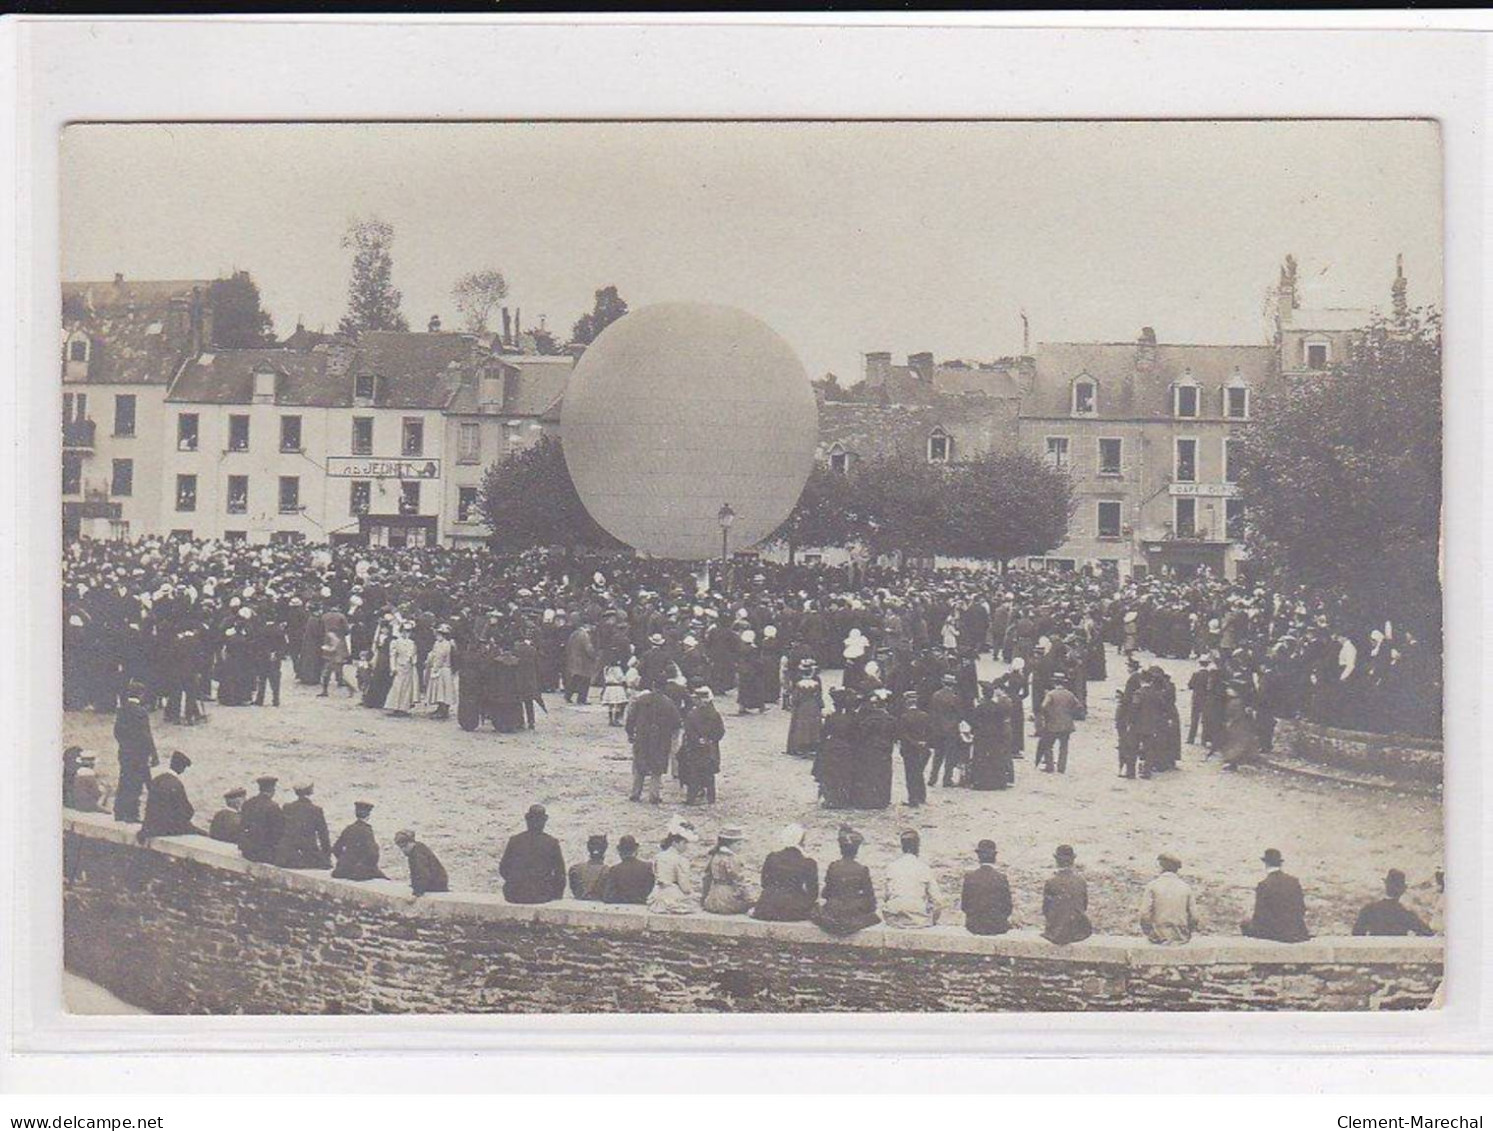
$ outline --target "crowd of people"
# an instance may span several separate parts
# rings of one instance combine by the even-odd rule
[[[839,857],[824,870],[805,852],[807,831],[796,822],[783,826],[754,883],[739,852],[747,836],[738,826],[722,826],[696,877],[689,850],[701,840],[694,823],[678,815],[669,821],[652,862],[639,859],[640,844],[630,833],[618,839],[616,863],[608,864],[609,837],[598,832],[586,838],[587,859],[567,868],[562,845],[547,829],[548,811],[536,803],[524,813],[526,829],[508,839],[497,868],[507,903],[540,904],[566,899],[643,907],[659,915],[744,915],[770,922],[810,922],[840,938],[877,924],[905,930],[935,926],[948,910],[935,872],[921,856],[921,835],[911,828],[900,833],[900,855],[886,868],[879,886],[857,857],[864,837],[847,824],[837,834]],[[275,799],[278,778],[259,775],[255,797],[234,786],[205,830],[199,827],[182,779],[192,760],[178,750],[150,781],[138,839],[201,834],[235,846],[245,859],[285,868],[330,871],[331,877],[355,881],[384,879],[370,801],[355,801],[352,822],[333,840],[310,781],[294,784],[295,799],[282,807]],[[1160,945],[1186,944],[1200,927],[1195,901],[1178,856],[1167,851],[1158,856],[1158,873],[1139,894],[1136,926],[1150,942]],[[1271,847],[1261,857],[1267,873],[1256,887],[1251,915],[1239,925],[1245,936],[1289,943],[1309,940],[1305,897],[1299,880],[1284,871],[1283,854]],[[1003,935],[1018,926],[1010,881],[997,865],[998,845],[987,837],[974,847],[975,867],[963,874],[958,905],[966,931],[981,935]],[[1095,932],[1088,915],[1088,880],[1076,864],[1076,850],[1064,843],[1054,850],[1054,872],[1043,884],[1041,900],[1042,937],[1057,945],[1081,942]],[[1408,888],[1404,872],[1392,868],[1385,878],[1385,896],[1363,907],[1354,926],[1355,935],[1431,935],[1441,931],[1439,895],[1432,926],[1400,901]],[[406,858],[413,895],[449,891],[447,873],[433,851],[406,828],[393,841]],[[69,808],[98,812],[103,800],[91,757],[73,746],[64,758],[64,799]]]
[[[1102,571],[923,571],[785,565],[739,559],[728,568],[544,550],[512,555],[464,549],[144,540],[71,544],[63,561],[64,707],[114,713],[120,763],[112,811],[150,836],[187,832],[176,766],[159,771],[150,721],[194,726],[222,708],[279,706],[283,668],[320,695],[354,696],[367,709],[513,733],[541,726],[549,695],[583,706],[598,696],[608,724],[624,729],[633,753],[631,799],[662,806],[664,777],[677,781],[681,806],[715,804],[728,718],[781,708],[787,717],[784,753],[811,772],[825,808],[879,810],[893,804],[900,756],[903,802],[917,808],[934,789],[1009,790],[1028,756],[1034,772],[1067,773],[1069,738],[1089,713],[1089,689],[1122,657],[1126,681],[1115,693],[1115,773],[1140,780],[1179,767],[1185,723],[1174,680],[1142,654],[1197,660],[1188,684],[1185,737],[1235,769],[1271,746],[1277,718],[1300,716],[1360,729],[1439,733],[1439,655],[1388,620],[1369,626],[1343,624],[1331,600],[1211,576],[1120,578]],[[251,816],[230,836],[252,860],[377,872],[377,845],[354,824],[333,843],[307,781],[266,832],[276,782],[261,778],[258,796],[224,799]],[[842,859],[827,868],[814,913],[830,931],[873,913],[876,893],[842,842]],[[685,834],[673,832],[649,867],[651,886],[630,866],[613,886],[683,908]],[[740,867],[728,836],[710,852],[703,886],[712,911],[743,902]],[[879,914],[896,923],[918,869],[916,848],[883,892]],[[87,809],[94,768],[71,756],[64,775]],[[798,886],[797,908],[808,898],[808,870],[789,853],[772,870]],[[424,878],[440,873],[438,860],[410,834],[397,843],[417,846]],[[1165,869],[1152,902],[1169,908],[1177,895]],[[604,891],[599,868],[581,875],[584,891]],[[785,887],[763,873],[764,894]],[[1000,675],[981,679],[983,656]],[[635,863],[638,845],[617,845]]]

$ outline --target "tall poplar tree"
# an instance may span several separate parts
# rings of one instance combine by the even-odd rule
[[[392,284],[392,248],[394,233],[393,226],[377,217],[352,219],[340,245],[354,253],[348,291],[348,310],[339,323],[339,332],[352,337],[363,331],[408,331],[408,323],[401,311],[402,294]]]

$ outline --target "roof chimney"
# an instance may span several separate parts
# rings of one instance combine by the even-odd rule
[[[501,345],[506,346],[511,345],[512,339],[512,328],[509,308],[505,306],[501,307],[502,326]]]
[[[117,286],[123,285],[124,279],[124,273],[116,272],[114,276],[114,284]]]
[[[439,315],[432,315],[428,321],[427,330],[430,333],[438,333],[441,329],[441,321]]]
[[[865,356],[865,380],[871,384],[884,386],[890,375],[891,367],[891,353],[887,351],[868,352]]]
[[[1141,329],[1136,346],[1135,369],[1138,374],[1149,374],[1155,371],[1157,363],[1157,340],[1154,328],[1147,326]]]
[[[931,384],[933,379],[934,357],[932,351],[923,351],[918,353],[908,355],[907,365],[917,376],[920,380]]]

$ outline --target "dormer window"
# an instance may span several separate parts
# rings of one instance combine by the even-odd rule
[[[927,445],[927,458],[929,463],[942,464],[950,462],[952,453],[952,438],[940,427],[936,427],[929,435]]]
[[[376,391],[376,377],[371,374],[360,374],[355,376],[354,399],[358,404],[372,404],[375,399]]]
[[[1331,363],[1331,343],[1325,340],[1304,342],[1304,359],[1307,370],[1325,371]]]
[[[258,403],[274,403],[276,398],[277,374],[273,367],[266,365],[255,367],[253,374],[253,402]]]
[[[1247,420],[1249,416],[1249,389],[1237,369],[1223,389],[1223,406],[1225,418],[1233,420]]]
[[[87,363],[89,356],[89,339],[84,336],[78,336],[71,339],[68,345],[68,361],[74,363]]]
[[[1192,377],[1190,371],[1186,371],[1182,379],[1173,385],[1173,415],[1177,418],[1193,419],[1199,416],[1200,388]]]
[[[837,442],[829,451],[828,463],[831,471],[838,474],[844,474],[848,471],[849,453]]]
[[[1086,376],[1081,376],[1073,381],[1071,397],[1071,413],[1075,416],[1087,416],[1094,415],[1097,410],[1097,387],[1094,381]]]

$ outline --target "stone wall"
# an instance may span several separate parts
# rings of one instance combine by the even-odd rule
[[[1425,785],[1439,786],[1442,781],[1443,748],[1438,740],[1405,735],[1386,735],[1338,729],[1298,719],[1282,719],[1278,722],[1275,740],[1277,749],[1303,761],[1347,771]]]
[[[1060,949],[1028,931],[981,939],[952,924],[923,931],[867,930],[848,940],[832,940],[810,924],[765,924],[742,917],[666,916],[567,901],[538,907],[508,905],[497,895],[453,893],[415,898],[394,881],[355,883],[243,861],[230,847],[199,837],[174,838],[136,847],[129,828],[97,815],[68,814],[65,819],[65,965],[131,1003],[162,1014],[300,1013],[861,1011],[1415,1009],[1430,1005],[1443,973],[1441,939],[1320,939],[1295,946],[1241,939],[1199,938],[1182,948],[1158,948],[1136,939],[1101,937]]]

